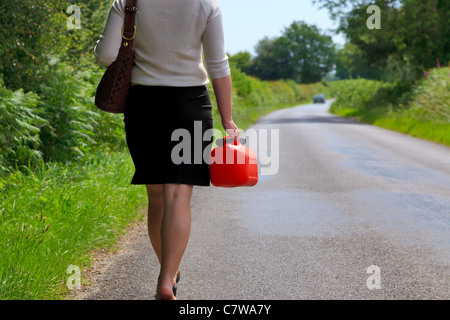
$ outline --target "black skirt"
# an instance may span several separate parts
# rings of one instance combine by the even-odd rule
[[[135,168],[135,172],[130,184],[140,185],[145,184],[158,184],[173,183],[203,186],[210,186],[209,166],[208,161],[213,139],[212,134],[213,124],[212,109],[209,95],[206,86],[190,87],[164,87],[133,85],[130,90],[124,114],[124,119],[127,143]]]

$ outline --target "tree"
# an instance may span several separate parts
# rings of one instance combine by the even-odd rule
[[[311,83],[320,81],[327,73],[333,69],[335,58],[335,51],[336,49],[331,37],[321,33],[319,29],[313,25],[309,25],[301,21],[299,22],[293,22],[289,27],[285,29],[282,37],[287,46],[289,60],[294,76],[295,81],[305,83]]]
[[[336,76],[340,79],[349,79],[360,78],[375,79],[379,78],[380,73],[378,69],[371,67],[361,51],[355,44],[348,42],[337,52],[336,63]]]
[[[293,23],[283,31],[282,37],[274,38],[263,38],[257,45],[255,50],[258,55],[253,59],[251,70],[252,74],[264,80],[292,79],[299,83],[311,83],[319,81],[333,68],[335,56],[335,46],[330,36],[321,33],[319,29],[315,26],[307,24],[301,21],[293,22]]]
[[[26,91],[34,91],[38,93],[40,85],[53,77],[55,64],[59,62],[67,62],[79,68],[85,66],[93,67],[96,63],[93,57],[93,48],[103,29],[111,2],[110,0],[89,1],[31,0],[15,1],[11,0],[1,0],[0,5],[0,26],[0,40],[0,72],[3,76],[5,86],[9,89],[16,90],[22,88]],[[70,16],[66,11],[70,4],[80,6],[82,29],[71,30],[67,29],[67,21]]]
[[[251,71],[252,60],[252,56],[250,52],[246,51],[242,51],[230,56],[229,60],[230,64],[233,64],[243,72],[249,74]]]
[[[285,38],[281,37],[277,38],[270,38],[266,37],[259,41],[255,49],[257,55],[253,60],[249,71],[252,74],[263,80],[291,79],[295,76],[291,64],[291,57],[289,56],[288,45]]]
[[[442,64],[447,64],[450,59],[450,0],[376,0],[371,2],[364,0],[314,0],[329,10],[331,17],[339,22],[338,32],[344,33],[348,41],[357,47],[361,53],[362,58],[366,60],[372,70],[372,74],[377,73],[376,78],[392,81],[413,80],[422,74],[424,70],[435,67],[438,60]],[[381,30],[371,30],[366,27],[366,22],[369,17],[367,10],[369,4],[376,4],[381,10]]]
[[[63,12],[61,9],[61,1],[55,0],[25,0],[21,1],[3,0],[0,3],[0,10],[2,13],[0,16],[0,37],[2,40],[0,43],[0,72],[4,77],[5,86],[10,89],[16,90],[22,88],[29,91],[38,86],[44,76],[40,66],[46,66],[52,57],[61,54],[65,46],[63,34],[65,23]]]

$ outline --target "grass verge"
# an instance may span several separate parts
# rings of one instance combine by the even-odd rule
[[[69,292],[66,283],[69,276],[66,271],[71,264],[77,266],[82,270],[90,264],[91,257],[89,253],[100,248],[111,247],[129,223],[141,219],[142,215],[137,214],[138,208],[146,202],[146,194],[144,188],[129,185],[130,174],[132,170],[132,164],[128,155],[117,153],[108,155],[104,154],[94,156],[86,162],[67,165],[44,165],[38,170],[27,175],[17,173],[10,178],[10,182],[0,197],[0,222],[2,235],[0,246],[1,257],[0,264],[0,299],[62,299]]]
[[[432,69],[427,77],[415,84],[395,83],[385,83],[378,81],[362,79],[352,80],[345,80],[330,84],[332,94],[336,99],[329,111],[340,116],[357,118],[361,121],[406,134],[450,146],[450,68]]]

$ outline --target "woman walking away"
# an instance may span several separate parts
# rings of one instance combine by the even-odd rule
[[[206,86],[211,78],[223,126],[230,136],[239,138],[239,130],[232,118],[231,85],[230,69],[224,47],[222,14],[217,0],[137,0],[136,33],[134,40],[135,62],[132,73],[132,84],[124,114],[126,141],[135,166],[135,173],[130,184],[146,185],[149,199],[148,216],[148,231],[152,246],[160,263],[160,273],[158,278],[156,299],[175,299],[175,285],[179,276],[178,269],[187,245],[190,234],[191,219],[190,204],[193,186],[210,186],[209,167],[203,156],[210,153],[212,138],[203,142],[203,134],[213,126],[210,98]],[[107,67],[116,59],[121,43],[127,0],[114,0],[103,34],[95,47],[95,54],[99,63]],[[182,139],[179,135],[173,134],[175,130],[190,133],[190,150],[185,148],[180,152],[172,152]],[[205,70],[202,54],[204,54]]]

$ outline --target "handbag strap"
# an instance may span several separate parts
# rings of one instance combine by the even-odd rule
[[[122,29],[122,47],[132,48],[133,41],[136,34],[135,17],[136,11],[137,13],[137,8],[136,6],[137,0],[127,0],[125,8],[125,18],[124,25]]]

